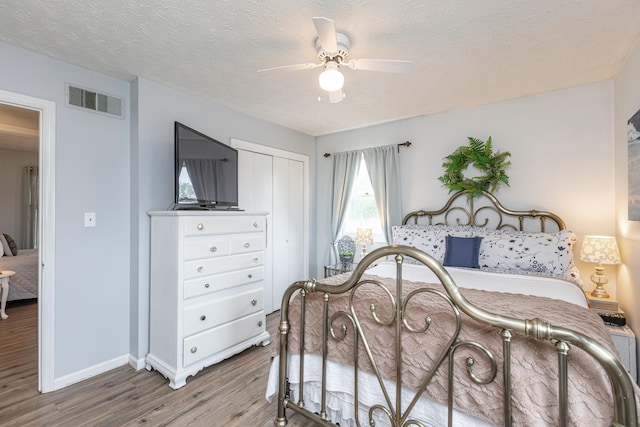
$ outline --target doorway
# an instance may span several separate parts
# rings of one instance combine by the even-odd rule
[[[39,170],[38,183],[39,193],[38,197],[39,215],[37,234],[39,260],[38,285],[38,390],[43,393],[55,390],[54,375],[54,308],[53,304],[55,292],[55,263],[54,250],[55,246],[54,227],[55,151],[55,102],[0,90],[0,104],[38,112],[39,125],[38,146],[38,160]]]

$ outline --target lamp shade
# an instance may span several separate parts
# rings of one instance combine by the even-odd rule
[[[330,61],[325,65],[325,69],[319,76],[319,84],[322,89],[331,92],[337,91],[342,89],[344,82],[344,78],[343,74],[339,71],[337,63]]]
[[[615,237],[607,236],[585,236],[580,253],[580,260],[586,262],[602,264],[617,264],[621,263],[621,258]]]
[[[370,228],[358,228],[356,232],[355,243],[358,244],[365,245],[369,245],[373,244],[373,236],[372,229]]]

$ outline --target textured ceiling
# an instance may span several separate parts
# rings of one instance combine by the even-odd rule
[[[0,40],[5,42],[129,81],[137,76],[206,98],[240,111],[314,136],[400,119],[435,113],[614,78],[640,38],[640,1],[636,0],[446,0],[393,1],[337,0],[292,0],[280,1],[238,0],[216,1],[194,0],[171,1],[89,0],[3,0],[0,4]],[[318,101],[318,69],[279,74],[255,73],[257,69],[316,61],[314,16],[324,16],[335,20],[337,28],[351,38],[350,58],[407,59],[414,62],[413,73],[405,75],[345,70],[345,100],[339,104]]]

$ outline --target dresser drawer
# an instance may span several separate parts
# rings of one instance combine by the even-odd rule
[[[204,295],[232,287],[260,281],[264,279],[264,267],[260,266],[259,267],[213,275],[202,278],[189,280],[184,282],[184,299],[187,299]]]
[[[241,216],[233,217],[210,217],[186,218],[184,224],[184,235],[189,236],[213,234],[250,232],[255,231],[264,231],[266,227],[266,217]]]
[[[190,365],[225,349],[233,346],[262,333],[265,329],[265,318],[263,312],[258,312],[245,317],[225,324],[189,337],[183,340],[183,358],[184,366]]]
[[[263,310],[263,293],[262,289],[255,289],[250,291],[206,303],[188,307],[184,310],[183,323],[183,329],[185,337],[245,316]]]
[[[265,245],[265,239],[263,234],[259,234],[255,235],[248,235],[241,238],[236,238],[230,239],[229,244],[229,250],[230,254],[242,253],[258,251],[263,250]]]
[[[191,238],[185,239],[184,248],[184,260],[203,258],[228,255],[230,252],[230,240],[225,238],[221,239],[203,237],[201,238]]]
[[[242,269],[245,269],[263,265],[264,259],[264,252],[256,252],[215,258],[187,261],[184,264],[184,280],[204,277],[219,273]]]

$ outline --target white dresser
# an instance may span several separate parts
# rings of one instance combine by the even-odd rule
[[[253,345],[268,345],[270,337],[266,330],[266,320],[263,308],[264,291],[266,232],[266,213],[253,213],[230,211],[160,211],[149,213],[151,220],[150,321],[150,351],[146,358],[147,370],[155,369],[168,378],[170,387],[176,389],[186,385],[186,378],[206,367],[219,362]]]

